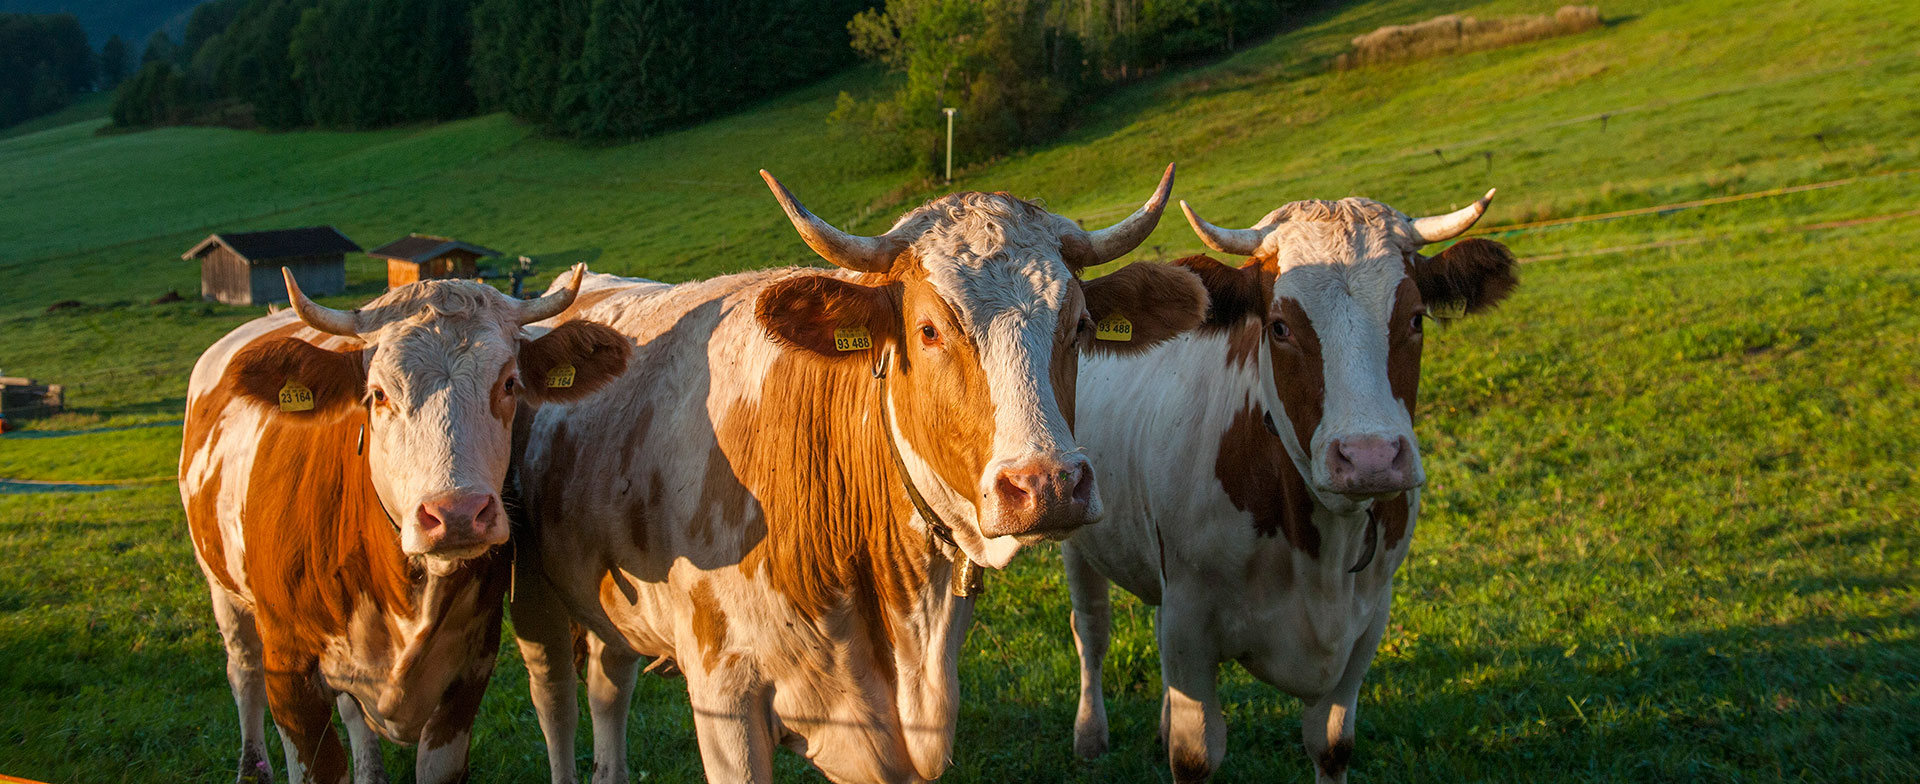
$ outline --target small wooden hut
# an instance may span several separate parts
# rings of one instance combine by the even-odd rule
[[[314,227],[212,235],[182,255],[183,259],[199,259],[202,267],[202,298],[234,305],[253,305],[288,301],[280,268],[289,267],[303,292],[311,296],[338,294],[345,290],[344,254],[363,249],[331,226]]]
[[[64,390],[62,385],[48,385],[40,384],[29,378],[0,376],[0,420],[21,420],[48,416],[61,412],[64,402]]]
[[[502,256],[500,252],[481,246],[450,238],[418,234],[409,235],[368,252],[371,256],[388,259],[389,289],[422,280],[454,278],[472,279],[477,276],[476,263],[479,258]]]

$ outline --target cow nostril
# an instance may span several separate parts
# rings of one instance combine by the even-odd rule
[[[1012,508],[1027,508],[1033,504],[1033,496],[1023,479],[1030,479],[1026,475],[1009,472],[1002,472],[998,478],[996,485],[996,490],[1003,505]]]
[[[416,517],[421,528],[426,531],[433,531],[442,527],[444,521],[429,505],[423,504],[418,508]]]
[[[1072,501],[1079,504],[1090,504],[1093,490],[1093,475],[1086,465],[1077,465],[1068,470],[1077,476],[1072,481]]]

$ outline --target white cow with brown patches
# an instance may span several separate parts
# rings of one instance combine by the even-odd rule
[[[575,297],[565,286],[534,302],[522,302],[470,281],[433,281],[394,289],[351,313],[320,307],[302,295],[289,273],[286,282],[293,309],[248,322],[213,344],[196,363],[190,383],[178,482],[189,528],[223,640],[241,728],[240,782],[272,781],[263,723],[268,706],[283,741],[288,779],[297,782],[385,781],[379,738],[417,746],[415,782],[452,782],[466,779],[469,730],[495,663],[504,595],[511,577],[507,522],[499,495],[510,461],[512,423],[522,405],[585,394],[623,369],[628,346],[615,332],[585,321],[526,340],[520,325],[561,314]],[[559,365],[575,368],[572,386],[558,389],[519,383]],[[336,708],[353,749],[351,770],[332,720]]]
[[[1493,193],[1458,213],[1417,220],[1369,199],[1285,204],[1248,230],[1218,229],[1186,211],[1199,236],[1214,250],[1252,257],[1236,270],[1202,255],[1177,262],[1203,277],[1212,301],[1205,327],[1129,357],[1092,355],[1083,362],[1080,436],[1107,496],[1108,521],[1077,534],[1063,548],[1082,676],[1074,746],[1083,757],[1102,754],[1108,741],[1100,672],[1109,637],[1109,584],[1114,583],[1159,608],[1157,630],[1165,687],[1160,731],[1176,781],[1202,781],[1218,769],[1225,752],[1225,727],[1215,684],[1223,662],[1238,662],[1256,677],[1308,702],[1302,735],[1321,782],[1343,782],[1352,749],[1356,695],[1387,624],[1394,571],[1406,556],[1425,478],[1413,426],[1423,335],[1429,308],[1487,309],[1516,286],[1513,257],[1498,243],[1470,238],[1429,259],[1417,253],[1423,245],[1457,237],[1484,213]]]
[[[577,316],[610,324],[637,344],[629,371],[593,399],[541,411],[528,434],[519,481],[536,551],[522,551],[514,615],[556,781],[573,781],[575,686],[569,617],[590,631],[588,690],[594,729],[594,781],[626,782],[625,717],[641,662],[671,658],[685,676],[709,780],[768,782],[777,744],[797,750],[835,782],[913,782],[937,778],[948,766],[958,705],[957,658],[970,621],[979,567],[1001,568],[1026,544],[1064,537],[1101,516],[1101,493],[1072,433],[1079,355],[1138,352],[1200,323],[1206,295],[1195,275],[1167,265],[1137,264],[1084,284],[1075,273],[1126,254],[1152,231],[1171,186],[1172,167],[1147,205],[1114,227],[1094,232],[1007,194],[965,193],[940,198],[907,214],[882,237],[848,236],[808,213],[770,176],[767,181],[807,244],[843,270],[779,268],[675,286],[603,276],[590,282]],[[1095,341],[1094,322],[1120,313],[1133,324],[1132,342]]]

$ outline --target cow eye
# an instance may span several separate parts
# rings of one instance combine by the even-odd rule
[[[1421,334],[1424,330],[1424,323],[1431,317],[1425,312],[1419,312],[1413,316],[1410,327],[1413,334]]]
[[[503,383],[503,389],[506,394],[511,395],[514,391],[516,387],[516,379],[512,376],[508,376]]]
[[[1270,330],[1274,339],[1284,341],[1290,339],[1291,333],[1290,329],[1282,320],[1275,320],[1270,326]]]
[[[388,401],[387,396],[383,389],[376,386],[371,389],[371,397],[376,405],[386,405]]]
[[[931,345],[940,341],[940,335],[937,329],[931,324],[922,324],[920,327],[920,334],[924,343]]]
[[[1095,325],[1090,316],[1084,315],[1080,317],[1076,327],[1076,337],[1084,337],[1095,329]]]

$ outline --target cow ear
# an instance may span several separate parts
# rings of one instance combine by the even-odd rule
[[[362,406],[365,383],[361,349],[338,351],[321,348],[298,338],[284,337],[250,345],[238,352],[228,364],[225,374],[227,382],[237,395],[289,415],[306,416],[334,416]]]
[[[1139,352],[1199,326],[1207,312],[1208,292],[1195,274],[1183,267],[1153,262],[1136,262],[1110,274],[1083,283],[1088,313],[1096,323],[1095,336],[1089,351],[1122,354]]]
[[[1469,314],[1484,311],[1499,303],[1518,285],[1517,262],[1509,250],[1501,243],[1479,238],[1471,238],[1455,243],[1433,258],[1415,259],[1412,276],[1426,304],[1435,310],[1459,310]]]
[[[896,339],[897,321],[893,299],[887,288],[866,286],[821,274],[803,274],[774,283],[763,291],[756,302],[755,316],[776,342],[829,357],[860,355],[860,351]]]
[[[1205,255],[1197,255],[1176,261],[1176,265],[1192,271],[1200,280],[1208,295],[1208,310],[1203,326],[1213,328],[1230,328],[1251,317],[1264,322],[1270,297],[1269,291],[1263,283],[1260,266],[1254,265],[1238,268],[1228,266]]]
[[[560,325],[537,339],[521,342],[518,361],[522,380],[520,388],[524,396],[534,402],[568,402],[585,397],[619,376],[626,368],[633,344],[628,338],[612,328],[591,321],[570,321]]]

